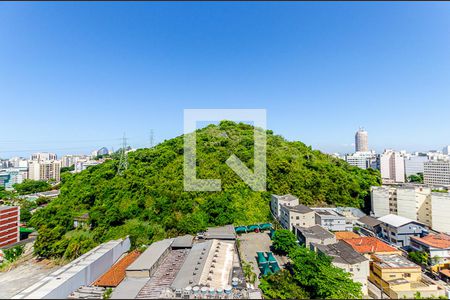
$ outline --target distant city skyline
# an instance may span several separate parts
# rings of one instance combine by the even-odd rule
[[[66,154],[88,153],[103,146],[120,148],[122,134],[126,132],[131,146],[141,148],[149,145],[150,129],[154,130],[156,143],[181,135],[183,131],[183,108],[267,108],[268,128],[290,140],[297,140],[325,152],[353,153],[354,149],[354,132],[363,126],[369,133],[369,148],[380,152],[387,148],[412,151],[440,150],[450,143],[447,112],[450,108],[450,3],[428,3],[424,2],[390,3],[355,2],[337,3],[322,2],[196,3],[119,2],[115,3],[13,3],[1,2],[0,7],[0,92],[3,130],[0,139],[0,157],[27,156],[33,152],[44,151]]]

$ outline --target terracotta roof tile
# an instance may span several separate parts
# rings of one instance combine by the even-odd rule
[[[361,237],[357,234],[353,232],[349,231],[338,231],[340,232],[335,232],[335,235],[337,240],[348,239],[360,238]]]
[[[398,252],[399,250],[393,247],[374,237],[359,237],[361,238],[347,239],[342,240],[347,243],[353,247],[357,252],[362,253],[368,253],[391,252]]]
[[[140,254],[137,250],[129,253],[119,261],[115,264],[105,273],[98,279],[93,283],[94,286],[111,287],[117,287],[120,283],[125,277],[126,272],[126,268],[138,258]]]
[[[444,234],[445,233],[441,233],[437,234],[430,234],[426,236],[421,238],[417,237],[411,237],[411,238],[431,247],[444,249],[449,248],[450,248],[450,235]]]

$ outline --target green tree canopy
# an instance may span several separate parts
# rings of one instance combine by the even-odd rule
[[[273,244],[272,244],[274,252],[283,255],[285,255],[295,248],[298,247],[297,240],[294,234],[288,230],[284,229],[280,230],[278,230],[274,232],[273,239]]]
[[[77,174],[65,173],[62,177],[59,197],[53,200],[45,207],[35,212],[29,223],[40,233],[58,228],[58,232],[50,234],[70,240],[76,238],[72,235],[74,218],[84,212],[89,212],[90,229],[88,233],[96,244],[131,234],[134,243],[147,243],[164,238],[186,233],[195,233],[208,227],[229,223],[245,225],[270,221],[271,217],[269,209],[270,195],[290,193],[299,197],[302,203],[313,205],[332,204],[340,206],[363,207],[370,198],[370,186],[380,184],[379,172],[372,170],[364,170],[351,166],[344,161],[322,153],[300,142],[290,142],[267,130],[267,192],[257,192],[250,189],[225,163],[232,153],[237,155],[248,168],[253,168],[253,127],[247,124],[224,121],[217,125],[213,125],[197,130],[197,177],[205,179],[221,179],[222,190],[215,192],[196,192],[184,191],[183,180],[183,136],[168,140],[150,149],[141,149],[128,153],[129,168],[118,176],[119,159],[115,156],[99,165],[93,166]],[[58,249],[51,245],[53,239],[40,238],[36,251],[46,257],[64,255],[65,249]]]
[[[51,189],[51,185],[47,182],[43,181],[38,181],[27,179],[22,182],[22,183],[18,184],[14,184],[13,187],[20,195],[24,195],[29,194],[40,192],[47,191]]]

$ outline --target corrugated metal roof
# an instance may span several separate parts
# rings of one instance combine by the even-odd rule
[[[112,266],[109,270],[93,283],[94,286],[111,287],[117,287],[120,283],[125,277],[126,273],[126,268],[136,260],[140,256],[140,252],[136,251],[132,251],[134,252],[129,253],[118,262]]]
[[[147,270],[151,269],[153,265],[157,262],[163,253],[170,247],[174,240],[173,238],[171,239],[167,239],[159,241],[153,243],[130,265],[126,269],[126,271],[134,271]]]

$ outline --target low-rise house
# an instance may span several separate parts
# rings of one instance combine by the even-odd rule
[[[310,208],[304,205],[288,206],[283,204],[279,207],[281,208],[280,219],[279,218],[280,223],[284,228],[292,231],[293,226],[310,227],[315,225],[315,212]]]
[[[333,259],[332,262],[336,267],[338,267],[351,274],[352,280],[361,284],[361,288],[364,295],[368,295],[367,283],[368,285],[369,267],[369,259],[362,255],[356,251],[348,244],[342,241],[338,241],[338,242],[334,244],[324,245],[313,245],[314,248],[319,252],[329,256]]]
[[[429,262],[432,267],[432,271],[437,272],[441,269],[450,269],[450,235],[441,233],[439,234],[430,234],[421,238],[419,237],[411,237],[410,242],[411,248],[417,251],[422,251],[426,252],[429,256],[430,260]]]
[[[402,251],[389,245],[385,243],[379,239],[374,237],[360,237],[356,238],[350,239],[345,239],[342,241],[351,246],[354,250],[372,260],[372,255],[377,254],[397,254],[401,255]]]
[[[352,231],[353,227],[351,223],[346,220],[346,217],[338,213],[332,208],[313,208],[316,214],[315,219],[316,224],[321,226],[331,231]]]
[[[362,217],[367,215],[360,209],[353,207],[336,207],[335,210],[338,213],[344,216],[347,220],[347,222],[353,224],[351,225],[356,225],[357,221]]]
[[[369,280],[377,286],[382,288],[383,291],[392,299],[397,299],[406,298],[413,299],[417,292],[423,297],[437,297],[445,295],[445,289],[429,279],[422,276],[421,267],[408,260],[403,256],[396,254],[376,254],[372,256],[373,258],[373,263],[371,263]]]
[[[356,225],[360,227],[360,231],[364,234],[368,236],[377,236],[377,237],[381,236],[381,224],[382,222],[375,218],[370,216],[364,216],[360,218],[357,220]]]
[[[312,243],[314,244],[325,245],[336,243],[336,239],[335,235],[330,232],[319,225],[315,225],[311,227],[306,227],[294,226],[293,232],[296,236],[300,244],[305,245],[305,247],[310,248]]]
[[[408,248],[410,245],[410,237],[422,237],[428,234],[428,230],[426,225],[417,221],[407,218],[392,214],[390,214],[377,219],[382,222],[381,224],[381,237],[390,243],[399,247],[403,247]]]
[[[298,198],[294,196],[289,194],[285,195],[275,195],[273,194],[271,198],[271,211],[274,217],[279,220],[281,215],[281,205],[292,206],[300,205],[299,204],[299,200]]]

